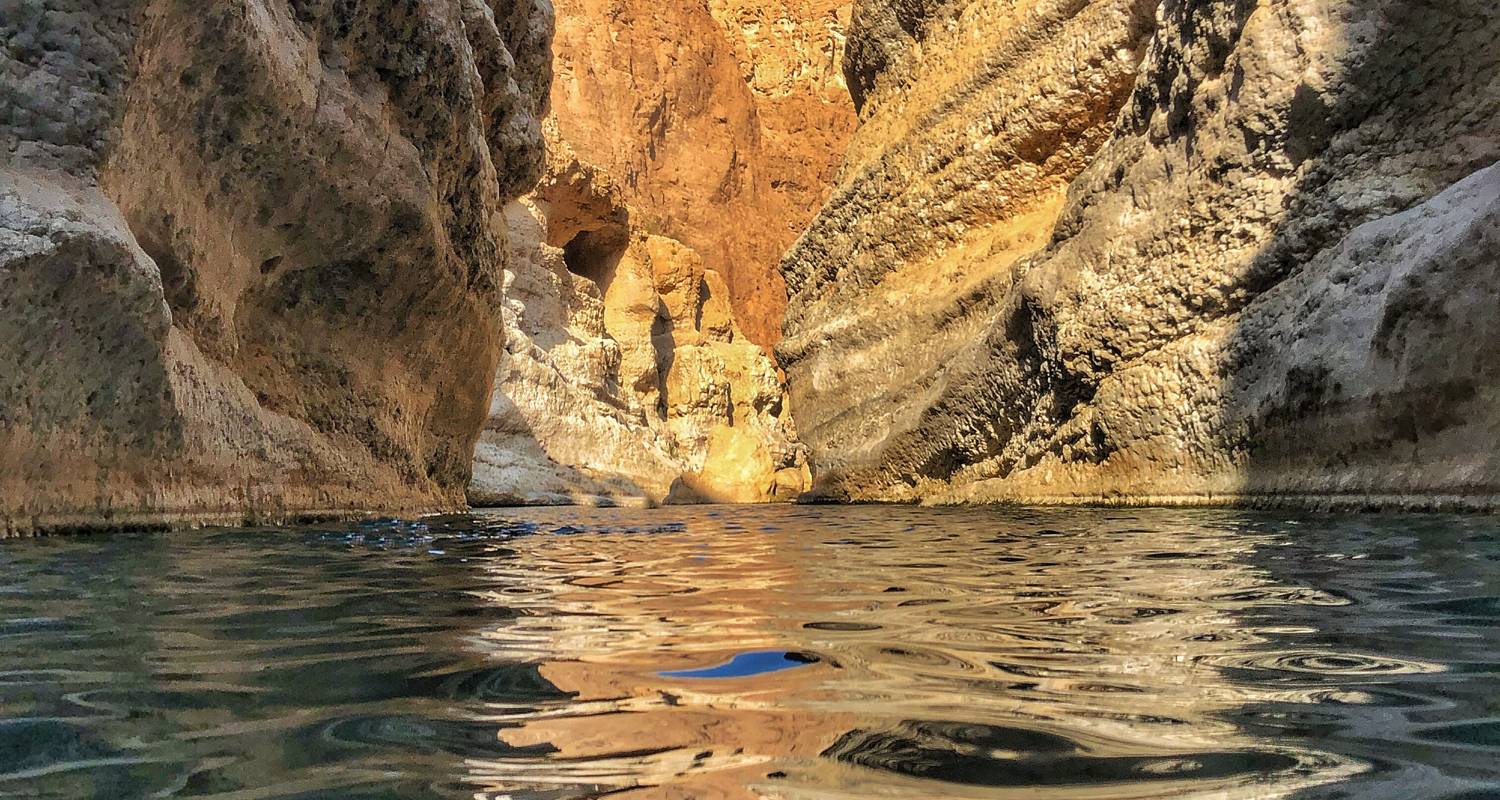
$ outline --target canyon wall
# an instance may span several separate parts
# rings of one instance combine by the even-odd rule
[[[543,166],[539,121],[550,77],[551,7],[531,0],[334,3],[329,0],[40,0],[5,4],[0,22],[0,251],[0,526],[2,532],[75,525],[216,522],[369,509],[404,511],[460,507],[502,342],[498,317],[506,232],[493,224],[506,203],[530,188]]]
[[[553,86],[546,175],[535,193],[509,209],[513,254],[506,272],[505,317],[507,348],[496,378],[490,417],[478,447],[469,498],[476,505],[563,503],[759,502],[795,498],[808,484],[805,456],[785,408],[785,387],[767,348],[778,338],[785,297],[777,258],[822,204],[856,116],[840,68],[848,9],[845,0],[664,3],[563,0],[557,4],[556,80]]]
[[[638,0],[557,0],[557,56],[551,115],[578,158],[612,176],[643,231],[676,239],[700,254],[728,283],[732,302],[749,339],[768,347],[778,339],[786,294],[777,267],[777,260],[822,205],[855,119],[841,67],[849,0],[712,0],[706,3]]]
[[[859,0],[850,29],[846,71],[862,118],[831,199],[782,262],[790,299],[779,355],[790,379],[792,406],[823,497],[847,499],[1066,502],[1229,502],[1494,506],[1500,494],[1500,377],[1490,354],[1500,329],[1500,8],[1487,0],[1165,0]]]
[[[496,375],[489,417],[477,448],[469,499],[474,505],[619,504],[651,506],[666,502],[762,502],[795,499],[810,483],[804,454],[784,407],[784,389],[772,358],[746,335],[731,304],[726,280],[694,250],[674,239],[644,230],[610,174],[580,160],[549,120],[548,166],[537,191],[506,209],[512,249],[505,271],[505,352]]]

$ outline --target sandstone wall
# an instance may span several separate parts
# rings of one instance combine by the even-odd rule
[[[497,315],[505,236],[492,222],[503,205],[532,185],[542,163],[539,118],[549,81],[551,18],[547,3],[465,0],[349,4],[320,0],[39,0],[6,4],[0,23],[0,258],[0,532],[77,524],[214,521],[357,509],[416,510],[460,505],[501,344]]]
[[[1500,330],[1497,194],[1500,190],[1500,7],[1485,1],[1314,0],[918,2],[863,0],[851,25],[848,73],[863,119],[833,198],[782,263],[791,295],[781,354],[792,384],[792,405],[823,493],[834,497],[959,500],[1367,503],[1493,505],[1500,496],[1500,397],[1491,350]]]
[[[706,4],[563,0],[558,4],[557,79],[553,85],[547,174],[537,192],[508,210],[516,235],[505,300],[506,353],[497,374],[490,417],[477,451],[470,498],[475,504],[745,502],[792,499],[808,482],[804,454],[785,408],[785,388],[766,348],[777,339],[786,295],[775,263],[824,199],[855,116],[840,69],[848,0],[715,0]]]
[[[749,339],[768,347],[777,340],[786,293],[776,266],[781,254],[821,206],[855,119],[840,67],[849,0],[713,0],[707,3],[653,2],[646,0],[558,0],[557,77],[552,94],[552,116],[579,157],[614,177],[643,230],[676,239],[697,252],[728,281],[733,304]]]
[[[642,230],[612,176],[579,160],[549,121],[549,165],[536,192],[507,209],[512,251],[505,273],[505,353],[496,375],[490,415],[478,446],[469,498],[476,505],[551,504],[658,504],[664,502],[758,502],[793,499],[807,487],[806,460],[784,408],[784,390],[771,357],[745,335],[731,305],[727,283],[698,253],[679,241]]]

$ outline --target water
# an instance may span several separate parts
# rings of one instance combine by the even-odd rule
[[[870,507],[517,511],[415,524],[129,535],[0,542],[0,796],[70,798],[856,798],[1500,798],[1500,519],[1483,517],[1293,517],[1221,511],[984,511]]]

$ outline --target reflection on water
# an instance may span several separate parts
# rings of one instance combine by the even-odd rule
[[[809,508],[515,511],[452,519],[334,528],[136,535],[0,542],[0,797],[561,798],[583,797],[776,798],[1480,798],[1500,796],[1500,519],[1425,516],[1292,518],[1223,511],[969,510]]]
[[[682,678],[711,679],[742,678],[771,673],[815,663],[820,660],[817,656],[801,653],[794,653],[782,651],[757,651],[737,654],[728,661],[719,665],[701,669],[673,670],[660,673],[663,677]]]

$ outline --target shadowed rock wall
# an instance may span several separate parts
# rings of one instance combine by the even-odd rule
[[[539,117],[550,79],[551,15],[547,4],[445,0],[351,4],[305,0],[238,0],[206,5],[178,0],[44,0],[5,4],[0,24],[0,221],[0,468],[0,525],[9,532],[56,526],[276,518],[298,513],[451,508],[460,505],[501,344],[497,319],[505,234],[492,223],[505,203],[531,186],[542,167]]]
[[[821,492],[831,497],[995,501],[1396,503],[1406,505],[1493,505],[1500,494],[1500,402],[1490,350],[1500,326],[1496,297],[1500,136],[1500,11],[1493,3],[1366,0],[1282,0],[906,3],[871,0],[858,5],[850,35],[850,81],[863,121],[834,197],[782,263],[791,295],[781,354]]]

